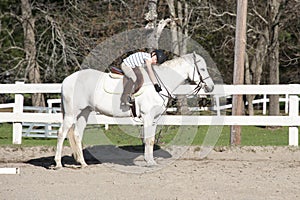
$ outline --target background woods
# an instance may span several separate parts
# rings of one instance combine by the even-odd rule
[[[89,0],[85,1],[69,0],[60,1],[50,0],[1,0],[0,5],[0,83],[11,83],[22,78],[31,83],[48,82],[60,82],[72,72],[80,69],[80,65],[86,55],[100,42],[113,35],[129,29],[156,26],[162,19],[169,19],[165,27],[176,31],[181,34],[172,34],[174,52],[179,55],[186,52],[185,38],[190,37],[198,42],[210,53],[223,77],[224,83],[231,84],[233,79],[234,38],[236,21],[236,1],[198,0],[171,0],[139,1],[105,0],[101,1]],[[246,61],[245,66],[245,83],[254,84],[299,83],[300,77],[299,61],[300,57],[300,0],[270,0],[264,1],[248,0]],[[39,105],[44,102],[43,97],[37,95],[31,99],[34,105]],[[278,97],[274,97],[275,107],[279,105],[276,101]],[[249,101],[254,97],[248,96]],[[277,110],[273,109],[275,115]]]

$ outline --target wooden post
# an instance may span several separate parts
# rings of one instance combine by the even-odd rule
[[[16,122],[18,123],[13,123],[13,139],[12,143],[15,144],[21,144],[22,138],[22,123],[20,122]],[[24,99],[23,94],[15,94],[15,104],[13,110],[13,111],[15,114],[19,114],[23,113],[23,103]],[[20,84],[24,84],[24,82],[17,81],[16,84],[18,85]]]
[[[247,8],[247,0],[237,0],[237,10],[236,25],[235,44],[235,48],[234,69],[233,84],[235,85],[244,83],[244,64],[245,56],[246,34],[246,30]],[[233,97],[232,108],[232,115],[242,115],[243,113],[243,96],[241,95],[234,95]],[[237,125],[231,126],[230,145],[239,145],[241,141],[241,126],[237,126],[235,126]]]
[[[290,95],[289,100],[290,105],[289,108],[289,116],[297,117],[299,114],[299,100],[297,95]],[[298,127],[289,127],[289,145],[294,146],[298,146]]]

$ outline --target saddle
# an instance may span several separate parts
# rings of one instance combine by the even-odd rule
[[[110,77],[114,79],[123,79],[123,87],[124,87],[129,79],[125,76],[124,75],[123,71],[119,68],[114,66],[110,68]],[[134,90],[133,94],[137,94],[137,93],[140,89],[142,86],[144,82],[144,79],[141,71],[138,67],[134,67],[133,70],[137,78],[137,79],[134,85]]]

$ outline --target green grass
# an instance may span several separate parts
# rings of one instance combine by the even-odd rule
[[[4,124],[0,124],[0,145],[7,145],[12,143],[12,126],[11,124],[3,123]]]
[[[0,123],[0,146],[11,146],[13,138],[12,137],[12,124],[8,123]],[[22,146],[56,146],[56,139],[49,139],[33,138],[29,138],[23,137],[22,140]],[[68,145],[67,141],[64,145]]]
[[[200,127],[192,126],[158,126],[157,130],[156,139],[159,145],[163,146],[166,145],[202,145],[205,137],[206,144],[209,144],[217,146],[228,146],[230,139],[230,126],[198,126]],[[103,125],[91,125],[86,128],[83,140],[83,145],[102,145],[111,144],[120,146],[127,145],[141,145],[141,140],[139,137],[141,130],[141,126],[131,126],[127,125],[117,126],[118,125],[109,126],[109,130],[105,131]],[[244,146],[284,146],[288,145],[288,127],[282,127],[272,130],[264,127],[246,126],[242,126],[241,145]],[[25,138],[22,138],[22,146],[56,146],[56,139]],[[12,124],[5,123],[0,125],[0,145],[12,145]],[[67,141],[64,145],[68,145]]]

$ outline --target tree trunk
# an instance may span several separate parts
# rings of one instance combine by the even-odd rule
[[[171,32],[172,41],[173,53],[177,55],[183,55],[187,53],[186,41],[188,37],[188,29],[187,25],[188,25],[189,16],[188,9],[189,9],[188,4],[185,0],[181,0],[177,1],[173,0],[167,0],[168,5],[171,16],[171,22],[170,26]]]
[[[175,4],[174,0],[167,0],[168,5],[171,16],[171,20],[172,20],[170,24],[171,35],[172,39],[172,50],[174,54],[179,55],[180,55],[179,48],[179,43],[178,36],[177,25],[175,20],[177,17],[176,13]]]
[[[184,115],[188,115],[189,113],[187,99],[186,95],[178,95],[177,98],[178,98],[177,109],[177,114]]]
[[[278,42],[279,24],[280,14],[279,8],[282,1],[283,0],[269,0],[269,6],[268,4],[269,10],[269,41],[270,41],[268,49],[269,73],[269,83],[272,84],[279,84],[279,40]],[[269,111],[269,115],[279,115],[280,112],[279,107],[279,95],[270,95]]]
[[[145,15],[145,19],[148,23],[145,28],[148,29],[154,29],[156,27],[157,13],[157,0],[150,0],[152,1],[148,1],[148,11]]]
[[[250,69],[249,58],[247,53],[245,53],[245,83],[248,84],[252,84],[252,73]],[[253,102],[255,96],[253,95],[246,95],[246,96],[248,103],[248,114],[250,115],[254,115],[254,110],[252,102]]]
[[[184,14],[183,33],[182,44],[181,51],[182,55],[186,54],[187,52],[187,40],[189,36],[188,34],[188,30],[189,26],[188,28],[189,18],[189,7],[187,2],[185,0],[184,2],[184,10],[185,16]]]
[[[164,28],[170,21],[170,19],[162,19],[158,24],[156,23],[157,17],[157,0],[153,0],[148,2],[148,9],[149,9],[148,13],[145,14],[145,20],[149,22],[148,23],[145,27],[145,29],[147,29],[152,30],[152,31],[147,40],[148,46],[149,47],[150,47],[153,49],[158,49],[159,47],[158,41]]]
[[[262,71],[266,56],[267,56],[267,52],[268,40],[266,39],[268,35],[268,28],[266,27],[264,32],[259,36],[259,39],[255,49],[256,49],[255,53],[251,61],[249,61],[248,57],[245,58],[247,58],[245,74],[245,80],[246,84],[254,84],[259,85],[261,81]],[[250,115],[254,115],[254,110],[252,102],[253,102],[255,95],[247,95],[248,107],[248,114]]]
[[[36,52],[35,31],[34,33],[35,25],[35,20],[33,16],[32,15],[31,6],[29,0],[21,0],[22,16],[22,23],[24,35],[24,49],[26,53],[26,57],[27,65],[26,70],[28,77],[30,83],[41,83],[40,72],[39,66],[36,61]],[[35,106],[45,106],[44,96],[41,94],[33,94],[32,97],[32,105]]]

